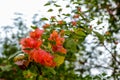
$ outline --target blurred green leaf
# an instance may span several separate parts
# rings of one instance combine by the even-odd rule
[[[58,67],[64,62],[65,56],[57,55],[59,54],[54,54],[55,57],[54,60],[56,63],[56,64]]]
[[[68,17],[70,16],[69,12],[68,14],[61,14]]]
[[[44,17],[39,20],[43,21],[47,21],[49,20],[45,17]]]
[[[56,70],[55,72],[54,68],[47,67],[50,72],[55,75],[56,74]]]
[[[66,8],[69,8],[70,6],[71,5],[66,5]]]
[[[10,71],[12,67],[12,65],[8,64],[10,65],[0,66],[0,69],[3,71]]]
[[[81,28],[76,28],[78,29],[74,29],[74,32],[78,35],[82,37],[83,35],[85,38],[86,34],[86,33],[82,31],[85,31]]]
[[[56,4],[53,5],[56,7],[62,7],[60,5]]]
[[[74,40],[69,38],[68,40],[67,38],[64,44],[65,47],[68,51],[73,52],[75,53],[77,50],[77,44]]]
[[[54,9],[49,9],[48,12],[52,12],[53,10]]]
[[[43,6],[48,6],[52,3],[48,2]]]
[[[17,52],[9,56],[8,60],[9,60],[20,54],[24,54],[23,53],[22,51],[17,51]]]
[[[95,34],[98,38],[101,43],[105,42],[104,41],[104,36],[99,33],[95,31],[94,32]]]
[[[32,29],[37,29],[39,27],[35,26],[31,26]]]
[[[62,10],[62,9],[61,7],[58,11],[59,11],[59,14]]]

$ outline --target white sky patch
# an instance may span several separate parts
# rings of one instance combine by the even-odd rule
[[[37,13],[41,16],[44,17],[44,16],[49,18],[51,16],[56,16],[58,13],[57,9],[59,9],[54,7],[55,6],[51,6],[45,7],[44,4],[47,3],[48,0],[43,0],[45,1],[41,0],[1,0],[0,3],[0,12],[1,10],[0,15],[0,26],[12,25],[13,23],[13,18],[15,17],[14,13],[22,13],[25,20],[26,18],[27,22],[28,27],[29,26],[33,23],[31,22],[32,20],[33,15]],[[63,4],[70,4],[66,1],[58,1],[58,4],[63,6],[62,7],[62,8],[66,6]],[[47,12],[48,8],[49,10],[51,7],[54,11],[50,13]],[[70,11],[64,8],[63,11],[63,12],[67,12]]]
[[[22,13],[26,18],[27,16],[27,20],[30,20],[28,19],[32,18],[33,14],[40,12],[42,13],[40,14],[45,14],[45,9],[46,11],[45,7],[42,6],[49,0],[43,0],[45,1],[39,0],[1,0],[0,3],[0,12],[1,10],[0,15],[0,26],[6,25],[10,25],[14,22],[12,20],[14,16],[14,13],[17,12]]]

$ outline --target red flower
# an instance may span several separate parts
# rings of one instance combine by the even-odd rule
[[[76,14],[72,17],[75,18],[79,18],[80,15],[78,14]]]
[[[42,65],[50,67],[55,67],[56,65],[54,61],[54,57],[51,55],[49,55],[51,54],[41,49],[35,49],[31,51],[31,58],[36,62],[41,64]]]
[[[49,40],[52,41],[56,42],[54,43],[56,44],[52,44],[52,50],[55,52],[59,52],[65,54],[66,54],[67,51],[66,50],[63,46],[64,40],[65,39],[60,36],[62,34],[57,34],[59,33],[55,31],[54,30],[50,36]]]
[[[60,21],[58,21],[59,26],[60,25],[63,25],[64,23],[64,21],[62,20]]]
[[[60,32],[60,36],[64,36],[64,32],[66,31],[62,30]]]
[[[76,27],[77,23],[76,21],[72,21],[71,23],[74,27],[75,25]]]
[[[81,12],[81,8],[79,6],[77,9],[78,12]]]
[[[50,27],[50,24],[47,24],[43,25],[43,28],[47,28]]]
[[[22,45],[23,52],[28,52],[30,50],[28,49],[39,48],[41,46],[42,42],[41,40],[35,40],[32,38],[24,38],[20,40],[20,44]]]
[[[60,36],[57,31],[53,31],[53,32],[50,36],[49,40],[51,41],[55,41],[56,43],[56,45],[62,45],[64,41],[64,38],[60,37]]]
[[[51,35],[50,33],[50,37],[49,40],[53,41],[54,40],[55,42],[57,37],[58,39],[58,35],[59,36],[57,31],[54,30],[52,33]]]
[[[51,19],[55,19],[55,16],[51,16]]]
[[[64,38],[58,37],[57,37],[55,41],[56,41],[56,45],[61,46],[63,43],[64,42]]]
[[[30,37],[34,39],[38,39],[41,38],[42,35],[44,31],[39,29],[38,27],[36,30],[35,28],[35,31],[30,32]]]
[[[65,54],[67,53],[66,49],[62,46],[58,46],[54,45],[53,47],[52,45],[52,50],[55,52],[59,52]]]

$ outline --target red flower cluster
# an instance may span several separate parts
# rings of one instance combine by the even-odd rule
[[[35,62],[39,63],[46,66],[53,67],[57,64],[53,61],[53,59],[54,57],[51,55],[49,55],[51,54],[45,51],[46,50],[39,49],[35,49],[31,51],[31,55],[33,56],[31,56]]]
[[[21,39],[20,44],[22,44],[22,48],[23,52],[27,53],[31,52],[29,51],[35,48],[36,49],[37,49],[41,46],[42,42],[42,40],[34,40],[36,39],[29,37],[31,38],[25,38]]]
[[[67,51],[66,50],[63,46],[64,41],[64,37],[63,39],[59,33],[58,35],[58,32],[54,30],[50,36],[51,37],[47,40],[55,42],[55,44],[52,44],[52,50],[55,52],[59,52],[65,54],[66,54]]]
[[[30,32],[30,37],[29,38],[25,38],[21,39],[20,43],[22,46],[22,48],[23,52],[27,53],[31,58],[32,59],[36,62],[41,64],[42,65],[51,67],[55,67],[56,63],[55,65],[54,59],[52,55],[49,55],[51,54],[41,49],[40,46],[42,45],[42,41],[41,37],[44,31],[37,28],[36,30],[35,28],[35,31]]]
[[[44,31],[37,28],[35,31],[30,32],[30,37],[34,39],[40,39]]]

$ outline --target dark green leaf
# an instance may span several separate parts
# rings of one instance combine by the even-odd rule
[[[53,10],[54,9],[49,9],[48,12],[52,12]]]
[[[60,5],[56,4],[53,5],[56,7],[62,7]]]
[[[66,8],[69,8],[70,6],[71,5],[66,5]]]
[[[48,19],[44,17],[39,20],[43,21],[47,21]]]
[[[61,7],[58,11],[59,11],[59,14],[62,10],[62,9]]]
[[[68,14],[61,14],[68,17],[70,16],[69,12]]]
[[[33,29],[39,28],[36,26],[31,26],[32,30]]]
[[[48,2],[43,6],[47,6],[51,4],[52,3]]]

